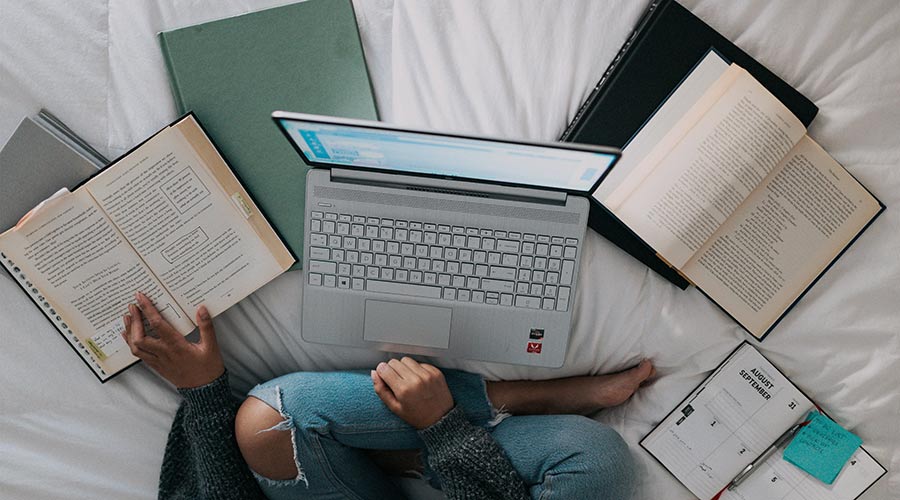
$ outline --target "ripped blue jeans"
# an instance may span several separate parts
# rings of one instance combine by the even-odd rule
[[[362,450],[397,450],[420,449],[424,447],[416,431],[389,410],[374,392],[368,371],[299,372],[283,376],[257,386],[248,393],[280,412],[285,420],[273,429],[291,430],[298,475],[294,480],[273,480],[255,474],[265,494],[272,500],[293,499],[335,500],[340,499],[401,499],[405,497],[400,489]],[[634,465],[628,446],[615,431],[589,418],[572,415],[513,416],[500,419],[488,399],[483,377],[457,370],[442,370],[454,399],[474,425],[485,427],[501,447],[535,499],[629,499],[634,486]],[[433,478],[432,485],[438,485],[441,478]]]

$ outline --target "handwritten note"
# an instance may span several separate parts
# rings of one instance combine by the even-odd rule
[[[127,344],[121,336],[121,334],[124,330],[124,326],[121,320],[117,319],[106,328],[96,335],[87,340],[88,347],[92,350],[96,357],[102,361],[122,350],[127,348]]]
[[[814,411],[809,414],[810,423],[801,429],[793,439],[784,452],[784,459],[804,471],[827,484],[832,484],[848,460],[862,443],[862,439],[843,428],[819,412]]]

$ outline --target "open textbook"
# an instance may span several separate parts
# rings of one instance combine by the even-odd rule
[[[66,188],[40,204],[11,229],[0,235],[0,260],[102,382],[137,361],[120,335],[124,328],[122,319],[137,290],[148,296],[177,331],[185,336],[195,328],[193,320],[196,308],[203,303],[214,317],[286,270],[295,261],[203,131],[192,113],[169,125],[70,193]]]
[[[626,147],[622,159],[593,196],[681,273],[757,338],[765,337],[789,309],[885,207],[805,133],[804,124],[747,72],[710,51]]]
[[[711,499],[791,427],[803,420],[817,406],[750,344],[745,341],[699,386],[639,443],[696,496],[703,500]],[[748,478],[733,490],[723,492],[719,500],[852,500],[859,496],[887,472],[864,448],[859,447],[831,485],[823,483],[783,459],[782,449],[773,454]]]

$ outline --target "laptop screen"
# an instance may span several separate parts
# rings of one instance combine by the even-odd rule
[[[571,148],[562,144],[558,147],[534,145],[429,133],[394,130],[362,125],[325,123],[292,118],[276,117],[286,134],[301,152],[307,164],[368,168],[406,173],[434,175],[580,192],[590,192],[618,158],[618,154]]]

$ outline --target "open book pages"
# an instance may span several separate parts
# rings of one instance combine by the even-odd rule
[[[644,176],[630,176],[634,170],[651,151],[706,92],[731,65],[711,50],[693,69],[684,82],[677,87],[664,103],[651,117],[623,149],[623,154],[619,161],[592,195],[599,202],[610,210],[621,196],[612,199],[611,194],[621,187],[620,192],[631,191]]]
[[[697,497],[704,500],[711,498],[728,484],[740,472],[757,458],[787,430],[800,421],[816,406],[776,368],[748,343],[744,343],[651,432],[640,444]],[[832,485],[826,485],[784,460],[782,450],[777,450],[746,480],[733,490],[724,493],[721,499],[760,500],[782,499],[801,500],[850,500],[857,497],[884,474],[885,470],[864,449],[859,448]]]
[[[103,381],[136,361],[121,338],[122,319],[137,290],[145,293],[178,331],[186,335],[194,329],[193,315],[199,304],[205,304],[212,315],[217,315],[288,268],[293,260],[191,115],[166,128],[74,191],[58,193],[24,218],[16,227],[0,235],[0,249],[5,264],[75,348]]]
[[[680,269],[775,167],[805,133],[803,125],[759,83],[742,68],[732,65],[726,71],[636,167],[626,183],[611,194],[610,208],[673,265]]]
[[[763,337],[808,287],[881,210],[881,204],[808,136],[801,122],[745,70],[733,64],[729,66],[711,51],[627,146],[621,162],[594,195],[609,210],[757,338]]]
[[[881,209],[880,204],[843,168],[808,136],[803,136],[790,152],[691,258],[682,268],[684,274],[757,337],[764,334],[827,267]]]

